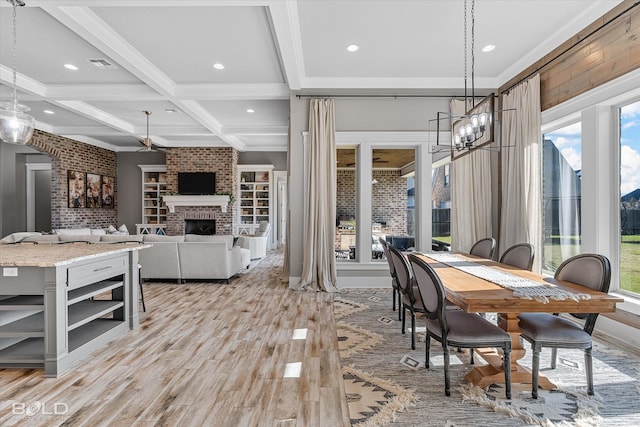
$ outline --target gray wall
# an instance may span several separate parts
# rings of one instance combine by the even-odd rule
[[[142,173],[138,165],[150,165],[159,164],[164,165],[166,161],[165,153],[159,152],[121,152],[117,154],[117,206],[118,226],[125,224],[132,235],[136,233],[136,224],[142,222]]]
[[[286,170],[287,166],[286,162],[287,160],[287,152],[255,152],[239,152],[238,164],[241,165],[269,164],[274,166],[274,170],[281,171]]]
[[[50,158],[27,146],[20,146],[0,142],[0,237],[5,236],[11,233],[26,230],[26,163],[51,163]]]
[[[436,117],[437,111],[449,111],[449,98],[335,98],[336,131],[360,131],[364,132],[379,131],[427,131],[429,127],[429,120]],[[303,243],[304,230],[303,223],[304,177],[303,173],[304,153],[301,133],[308,130],[308,98],[299,98],[293,93],[290,98],[291,125],[290,162],[290,170],[288,183],[289,193],[289,220],[290,224],[289,273],[290,277],[300,277],[302,273]]]

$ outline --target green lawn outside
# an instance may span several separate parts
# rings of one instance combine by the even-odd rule
[[[621,251],[620,284],[620,288],[627,291],[640,294],[640,235],[634,235],[630,236],[622,236]]]
[[[632,236],[622,236],[621,246],[620,285],[620,289],[640,294],[640,235],[634,235]],[[554,272],[563,260],[561,249],[563,246],[571,257],[581,252],[580,246],[576,244],[568,245],[553,244],[545,242],[544,247],[543,270]]]

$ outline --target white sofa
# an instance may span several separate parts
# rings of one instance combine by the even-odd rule
[[[248,268],[250,263],[250,251],[233,244],[233,236],[229,235],[199,236],[189,234],[185,236],[173,236],[143,235],[143,243],[152,243],[153,247],[140,251],[141,279],[174,279],[180,281],[192,279],[206,280],[211,279],[228,280],[243,269]]]

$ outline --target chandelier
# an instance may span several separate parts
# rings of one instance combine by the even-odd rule
[[[16,49],[17,43],[16,20],[16,14],[17,6],[23,6],[26,4],[21,0],[6,0],[13,5],[13,43],[12,47],[13,63],[13,98],[11,102],[6,102],[0,103],[0,139],[7,143],[20,145],[24,145],[30,140],[34,130],[35,122],[34,118],[25,113],[30,110],[27,106],[18,103],[16,78],[17,80],[17,56]]]
[[[465,149],[471,149],[479,142],[484,143],[492,141],[492,131],[493,95],[492,93],[476,106],[475,102],[475,0],[471,0],[471,41],[470,45],[471,59],[471,95],[469,100],[468,94],[468,84],[467,86],[468,74],[467,55],[469,50],[467,43],[467,31],[468,27],[467,14],[468,9],[467,0],[464,0],[464,103],[465,109],[472,107],[465,115],[460,116],[458,121],[454,122],[452,128],[452,147],[459,152]]]

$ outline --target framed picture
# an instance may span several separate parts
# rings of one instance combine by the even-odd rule
[[[101,194],[102,198],[102,208],[114,208],[114,200],[115,186],[114,177],[106,176],[102,176],[102,190]]]
[[[83,172],[68,170],[68,208],[80,208],[85,206],[84,199],[83,195],[85,190],[85,173]]]
[[[464,140],[461,144],[462,148],[458,149],[455,142],[451,141],[451,158],[453,160],[473,150],[494,142],[494,94],[492,93],[483,99],[481,102],[452,124],[452,138],[460,134],[460,130],[468,126],[471,127],[473,118],[477,119],[480,115],[484,115],[486,121],[470,135],[472,147],[465,146]]]
[[[99,208],[101,205],[101,175],[86,173],[86,208]]]

